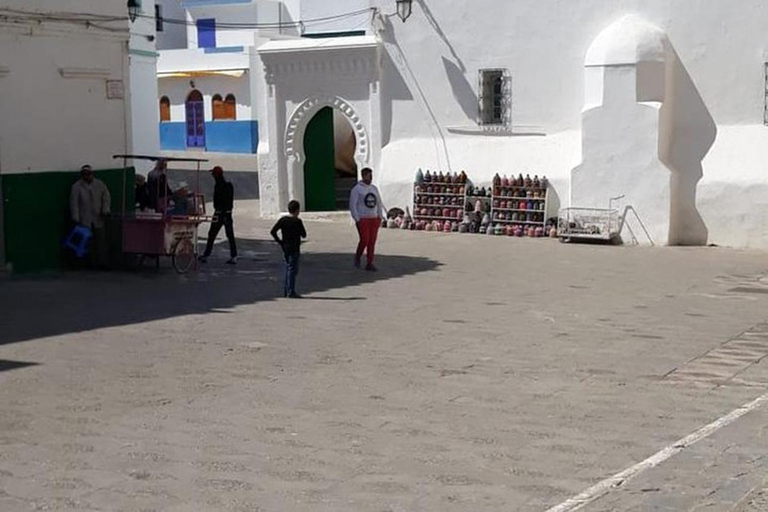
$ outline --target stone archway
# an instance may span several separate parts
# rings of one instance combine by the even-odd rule
[[[370,165],[371,154],[369,137],[363,121],[352,105],[340,97],[331,95],[316,95],[305,100],[295,109],[287,122],[284,141],[285,155],[288,165],[288,185],[289,195],[305,204],[304,167],[306,160],[306,154],[304,146],[304,137],[309,123],[320,110],[327,107],[331,107],[341,112],[349,123],[356,139],[356,145],[354,157],[358,170]]]

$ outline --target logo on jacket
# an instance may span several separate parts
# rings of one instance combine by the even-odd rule
[[[374,208],[377,206],[378,202],[376,194],[370,192],[365,195],[364,199],[364,203],[367,208]]]

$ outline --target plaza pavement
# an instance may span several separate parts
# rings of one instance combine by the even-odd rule
[[[353,230],[347,221],[307,222],[309,234],[298,284],[306,300],[281,299],[281,261],[277,247],[268,241],[270,222],[254,218],[254,205],[242,203],[236,222],[242,257],[236,268],[225,266],[226,242],[197,274],[179,277],[167,268],[136,273],[80,273],[0,280],[0,510],[241,511],[546,511],[767,392],[768,381],[768,253],[719,248],[646,248],[567,245],[553,241],[390,231],[380,233],[379,274],[352,269]],[[768,511],[768,405],[750,413],[583,508],[587,512],[669,510]]]

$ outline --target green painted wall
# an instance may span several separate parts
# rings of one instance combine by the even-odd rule
[[[304,147],[306,158],[304,169],[305,197],[306,204],[303,209],[307,211],[336,211],[336,196],[335,187],[336,179],[334,145],[333,108],[325,107],[318,112],[310,122],[307,127],[304,138]]]
[[[61,171],[57,172],[6,174],[0,176],[2,180],[4,217],[4,235],[7,262],[12,264],[14,272],[24,273],[61,268],[63,260],[62,242],[70,227],[69,198],[71,186],[79,177],[79,171]],[[95,176],[105,182],[111,194],[113,214],[119,214],[122,195],[123,169],[95,171]],[[133,167],[125,171],[125,183],[131,185],[126,188],[126,203],[133,211],[135,174]],[[119,223],[116,229],[111,230],[110,242],[114,251],[119,253]]]

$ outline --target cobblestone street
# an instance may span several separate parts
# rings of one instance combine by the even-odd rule
[[[353,228],[345,221],[306,221],[310,242],[305,246],[298,286],[305,300],[285,300],[281,296],[282,264],[277,247],[267,239],[271,222],[248,219],[253,207],[242,205],[236,225],[242,256],[235,269],[225,265],[225,242],[197,274],[181,278],[170,270],[0,279],[0,510],[241,511],[546,511],[766,393],[768,382],[768,260],[765,253],[716,248],[644,248],[568,245],[551,240],[389,231],[380,233],[379,273],[365,273],[352,268]],[[582,508],[590,512],[667,510],[762,511],[767,508],[768,405],[751,412]]]

